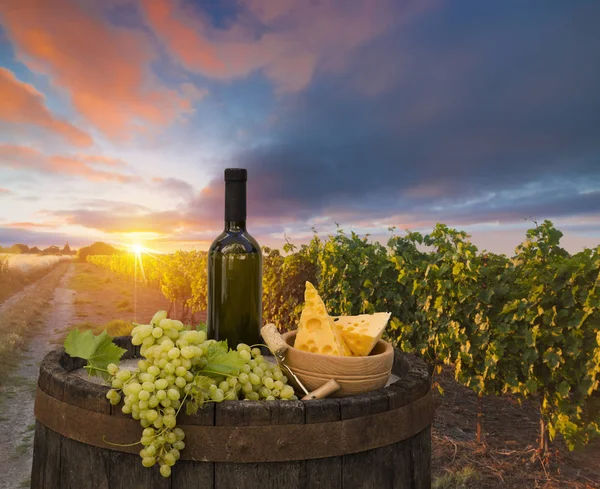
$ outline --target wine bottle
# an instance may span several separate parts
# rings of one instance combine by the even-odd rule
[[[262,317],[262,254],[258,242],[246,231],[246,191],[247,169],[225,169],[225,229],[210,246],[208,254],[208,308],[207,327],[208,337],[218,340],[227,340],[230,348],[235,348],[241,342],[251,345],[259,342]]]

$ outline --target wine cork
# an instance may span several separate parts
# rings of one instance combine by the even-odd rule
[[[272,353],[280,352],[282,353],[286,351],[288,347],[287,343],[284,341],[275,324],[270,323],[261,328],[261,333],[266,345],[274,352]]]

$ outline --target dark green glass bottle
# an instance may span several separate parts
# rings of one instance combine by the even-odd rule
[[[247,171],[243,169],[225,169],[225,229],[210,246],[208,254],[208,316],[207,321],[208,337],[217,340],[227,340],[229,347],[235,349],[238,343],[255,344],[259,342],[262,322],[262,254],[258,242],[246,231],[246,191]]]

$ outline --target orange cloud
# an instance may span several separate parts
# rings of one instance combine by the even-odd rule
[[[87,163],[115,167],[121,166],[125,166],[128,164],[122,160],[117,158],[113,158],[100,155],[93,155],[77,154],[76,157],[77,159],[85,161]]]
[[[2,225],[8,227],[22,229],[40,229],[53,228],[56,226],[53,224],[48,224],[28,222],[13,222]]]
[[[14,74],[6,68],[0,67],[0,111],[0,121],[12,124],[21,124],[37,126],[56,134],[68,142],[76,146],[84,147],[93,145],[93,139],[86,133],[69,123],[54,117],[45,105],[44,96],[31,85],[18,80]]]
[[[100,182],[107,181],[116,181],[124,183],[139,181],[139,177],[112,172],[99,171],[80,160],[75,157],[55,155],[45,155],[36,149],[23,146],[7,144],[0,144],[0,166],[21,170],[39,171],[43,173],[76,176],[92,181]]]
[[[291,0],[242,0],[243,9],[235,23],[225,30],[213,28],[197,11],[175,0],[139,0],[148,24],[161,39],[170,53],[178,59],[186,69],[219,79],[231,79],[245,76],[256,70],[262,69],[267,77],[272,80],[279,92],[296,92],[306,87],[311,81],[316,70],[338,71],[344,67],[347,59],[357,47],[384,33],[393,21],[397,23],[422,11],[425,7],[412,5],[419,2],[410,2],[400,7],[392,0],[356,0],[349,9],[346,1],[336,0],[325,2],[299,2]],[[263,35],[257,36],[257,24],[262,24]]]
[[[129,137],[132,131],[143,130],[146,125],[162,125],[170,123],[180,114],[191,110],[192,98],[161,85],[150,72],[149,66],[156,54],[143,31],[110,26],[99,17],[93,15],[94,6],[88,3],[87,7],[74,0],[8,0],[0,3],[0,13],[5,31],[15,46],[18,58],[33,71],[49,75],[53,84],[67,91],[76,110],[101,131],[113,139],[123,139]]]

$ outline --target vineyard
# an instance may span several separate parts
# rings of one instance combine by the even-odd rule
[[[288,242],[282,251],[264,248],[263,293],[263,322],[275,322],[282,330],[295,328],[302,305],[305,280],[316,283],[329,311],[339,315],[388,311],[392,313],[387,338],[403,350],[417,352],[437,371],[444,364],[452,365],[458,382],[472,389],[482,401],[486,395],[511,395],[518,399],[539,398],[540,420],[540,448],[546,452],[550,440],[560,433],[570,450],[584,445],[600,433],[600,247],[571,255],[560,246],[561,233],[548,220],[527,231],[526,238],[511,257],[478,250],[469,240],[467,234],[439,224],[427,236],[413,231],[397,237],[393,228],[387,246],[341,231],[322,240],[316,233],[308,245],[296,246]],[[86,261],[110,270],[128,279],[159,287],[172,306],[171,316],[194,321],[194,314],[206,309],[207,289],[206,252],[192,251],[169,255],[127,254],[89,256]],[[482,421],[478,417],[478,438]]]

